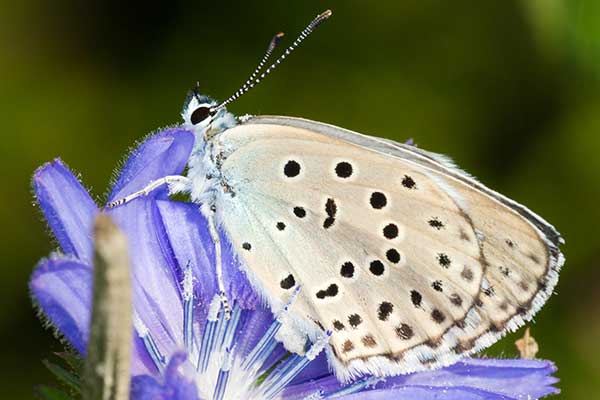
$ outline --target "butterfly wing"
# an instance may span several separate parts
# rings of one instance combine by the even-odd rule
[[[246,266],[253,284],[276,310],[286,301],[295,287],[301,286],[300,294],[293,305],[287,333],[281,336],[287,347],[301,352],[304,336],[315,337],[320,329],[331,330],[330,361],[339,377],[348,378],[365,372],[380,375],[402,373],[445,365],[492,344],[507,331],[515,329],[533,316],[553,290],[563,258],[558,249],[560,236],[549,224],[522,206],[486,188],[439,156],[410,146],[362,135],[325,124],[287,117],[256,117],[219,135],[223,193],[217,200],[219,219]]]

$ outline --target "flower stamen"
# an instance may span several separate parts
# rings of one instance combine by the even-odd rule
[[[233,361],[232,352],[227,347],[225,354],[222,364],[221,368],[218,375],[213,397],[214,400],[223,400],[227,387],[227,383],[229,379],[229,376]],[[240,309],[236,307],[238,310]]]
[[[193,353],[194,340],[193,327],[193,302],[194,298],[193,293],[193,276],[190,264],[188,263],[185,268],[184,273],[184,277],[182,285],[183,287],[183,308],[184,312],[183,319],[183,331],[184,345],[189,355]]]
[[[137,313],[134,310],[133,321],[134,327],[137,331],[138,335],[142,340],[143,344],[154,363],[159,371],[163,372],[166,366],[166,360],[165,356],[161,353],[155,341],[147,327],[143,322]]]
[[[307,352],[303,355],[293,354],[282,363],[265,381],[261,387],[263,393],[263,397],[267,399],[271,399],[278,395],[304,368],[321,353],[327,344],[332,333],[331,331],[328,331],[314,342]]]

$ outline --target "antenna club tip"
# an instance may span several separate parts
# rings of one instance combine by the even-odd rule
[[[273,37],[269,45],[269,52],[273,51],[275,48],[279,43],[284,34],[283,32],[279,32]]]
[[[319,15],[319,18],[324,18],[324,19],[328,18],[333,14],[332,10],[328,9]]]

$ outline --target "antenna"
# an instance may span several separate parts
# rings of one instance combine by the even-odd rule
[[[280,57],[276,60],[257,78],[257,74],[262,70],[262,68],[283,36],[283,33],[279,33],[273,37],[266,52],[255,70],[242,86],[232,95],[216,107],[212,108],[211,112],[215,113],[240,97],[258,84],[268,75],[293,51],[324,21],[332,15],[332,10],[327,10],[313,19],[300,34],[292,44],[288,47]]]
[[[248,86],[250,84],[254,81],[257,75],[262,69],[272,54],[273,51],[280,41],[280,39],[284,36],[284,32],[279,32],[274,36],[270,42],[268,47],[264,55],[260,61],[258,65],[250,76],[246,81],[234,95],[239,97]]]

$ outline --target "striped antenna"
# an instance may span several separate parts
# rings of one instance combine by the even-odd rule
[[[332,10],[327,10],[319,15],[309,23],[307,27],[303,30],[293,43],[289,46],[279,58],[274,62],[258,77],[255,76],[262,70],[262,68],[283,35],[283,33],[279,33],[272,39],[266,52],[256,69],[242,86],[232,95],[216,107],[212,108],[210,112],[215,113],[237,99],[257,85],[268,75],[293,51],[298,47],[300,43],[304,41],[322,22],[329,18],[332,14]]]
[[[264,55],[256,68],[250,76],[237,92],[232,95],[231,97],[235,96],[239,97],[243,94],[245,89],[255,80],[257,75],[262,69],[270,57],[273,51],[278,44],[280,40],[285,34],[281,32],[274,36],[270,42],[268,47]]]

